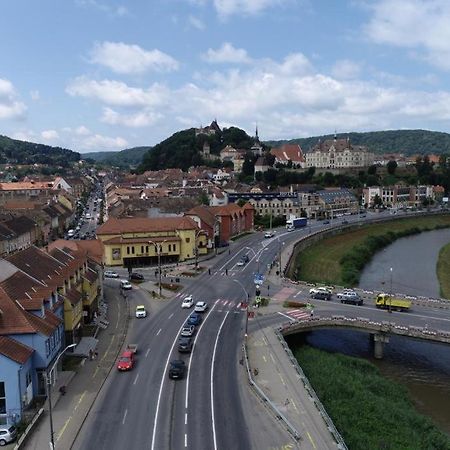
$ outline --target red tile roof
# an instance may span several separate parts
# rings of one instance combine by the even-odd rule
[[[300,145],[296,144],[285,144],[280,147],[271,149],[270,153],[275,156],[278,161],[287,163],[290,159],[294,163],[299,163],[306,162]]]
[[[0,354],[18,363],[19,364],[23,364],[30,358],[34,351],[33,349],[11,338],[4,336],[0,336]]]
[[[121,219],[111,218],[97,229],[96,233],[98,236],[111,234],[134,233],[139,233],[163,231],[198,229],[196,223],[191,219],[187,217],[163,217],[161,218],[129,218]]]

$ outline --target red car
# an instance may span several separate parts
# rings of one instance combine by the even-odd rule
[[[134,356],[133,352],[129,351],[125,351],[121,356],[118,361],[117,365],[117,369],[120,371],[127,371],[132,369],[134,365]]]

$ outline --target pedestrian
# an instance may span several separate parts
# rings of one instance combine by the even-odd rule
[[[313,318],[314,316],[314,310],[312,309],[310,313],[310,317]]]
[[[210,267],[208,270],[208,274],[211,275],[211,270]]]
[[[94,355],[95,359],[99,358],[98,357],[98,352],[96,349]]]

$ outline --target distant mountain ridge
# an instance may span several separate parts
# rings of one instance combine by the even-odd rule
[[[450,153],[450,134],[442,132],[423,130],[394,130],[356,133],[358,132],[342,133],[335,134],[338,139],[349,138],[352,144],[366,146],[371,151],[377,154],[392,153],[402,153],[408,156],[416,154],[435,154]],[[285,143],[294,143],[299,144],[304,152],[308,152],[319,140],[333,139],[335,135],[331,134],[328,135],[317,136],[306,138],[299,138],[288,140],[279,140],[265,141],[265,144],[274,147],[279,146]]]
[[[18,164],[22,165],[41,164],[47,164],[53,166],[67,166],[68,163],[80,160],[80,153],[68,149],[13,139],[6,136],[0,136],[0,164]]]
[[[149,146],[141,146],[117,151],[95,152],[85,153],[81,155],[85,159],[91,159],[97,162],[119,167],[136,166],[140,164],[144,155],[153,148]]]

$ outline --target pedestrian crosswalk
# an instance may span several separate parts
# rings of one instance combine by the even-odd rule
[[[245,303],[239,302],[236,303],[235,301],[223,299],[218,299],[214,302],[215,304],[215,311],[219,312],[228,311],[232,311],[235,313],[239,313],[247,309]]]
[[[296,309],[288,312],[285,314],[291,317],[295,320],[298,320],[307,319],[311,317],[311,313],[309,311],[305,311],[305,309]]]

